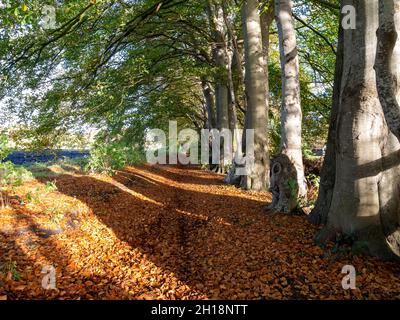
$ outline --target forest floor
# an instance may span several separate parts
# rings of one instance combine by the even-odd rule
[[[265,213],[264,207],[271,199],[270,194],[246,192],[223,184],[222,176],[197,169],[166,166],[139,166],[128,168],[111,177],[100,175],[84,175],[78,171],[62,169],[41,173],[33,180],[16,189],[9,208],[0,210],[0,299],[400,299],[400,266],[394,263],[382,262],[370,257],[355,256],[342,249],[316,247],[313,240],[318,228],[308,223],[304,217]],[[342,289],[343,265],[353,265],[357,273],[356,290]],[[47,265],[55,268],[56,289],[42,289],[43,269]]]

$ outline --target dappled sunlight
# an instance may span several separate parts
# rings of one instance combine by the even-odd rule
[[[16,198],[12,198],[12,207],[0,211],[0,250],[6,253],[0,263],[6,261],[15,262],[18,281],[0,273],[0,280],[5,283],[0,294],[7,294],[9,298],[106,299],[196,299],[213,298],[236,299],[325,299],[340,298],[351,299],[374,298],[374,294],[390,297],[398,291],[397,281],[387,277],[398,274],[398,266],[373,259],[348,255],[336,256],[314,245],[314,238],[317,228],[307,223],[303,217],[274,214],[267,215],[263,209],[270,198],[270,193],[255,194],[222,184],[222,176],[196,169],[171,166],[139,166],[120,171],[112,177],[101,175],[87,175],[76,172],[67,172],[54,176],[44,174],[16,189]],[[360,272],[360,289],[351,292],[341,290],[341,266],[348,263],[355,265]],[[42,268],[47,265],[54,266],[57,276],[57,290],[44,290],[41,286]],[[368,276],[374,270],[380,270],[372,277]],[[380,284],[385,283],[385,292]]]
[[[105,179],[101,177],[95,177],[100,181],[104,181],[102,182],[109,180],[109,184],[110,183],[114,185],[123,191],[128,193],[133,196],[139,199],[140,200],[146,201],[150,203],[154,204],[158,206],[163,206],[163,204],[150,198],[145,196],[142,194],[128,188],[124,185],[114,180]]]
[[[206,215],[201,214],[197,214],[182,210],[178,209],[176,209],[176,212],[180,214],[182,214],[191,218],[197,219],[201,221],[206,221],[210,223],[216,222],[216,223],[227,226],[232,226],[232,224],[224,220],[223,218],[219,217],[215,217],[211,219]]]
[[[205,174],[206,171],[185,168],[184,174],[178,167],[168,166],[142,166],[138,167],[128,167],[127,171],[132,174],[140,174],[140,178],[153,183],[163,184],[167,186],[173,186],[179,189],[200,192],[206,194],[223,196],[228,191],[232,197],[234,195],[240,198],[253,200],[264,204],[272,200],[270,193],[264,192],[246,192],[233,186],[224,184],[222,182],[222,178],[217,180],[216,179],[219,175],[209,173]],[[218,185],[218,188],[210,188],[210,186],[215,184]],[[186,178],[183,182],[182,179],[174,180],[174,178]],[[169,174],[172,177],[169,179],[164,176]]]
[[[132,247],[128,242],[119,240],[113,229],[105,224],[85,203],[75,198],[64,194],[58,191],[53,191],[42,196],[33,203],[26,204],[22,206],[15,205],[0,212],[0,240],[5,236],[8,240],[6,246],[7,254],[1,259],[0,263],[8,260],[15,261],[20,280],[16,281],[9,280],[7,286],[10,297],[24,296],[34,298],[68,297],[89,299],[94,297],[107,299],[136,298],[171,298],[176,291],[183,290],[190,291],[189,287],[182,284],[180,289],[175,286],[181,282],[174,275],[157,266],[138,248]],[[57,277],[57,290],[47,291],[41,288],[42,268],[49,265],[55,267]],[[45,209],[63,203],[64,220],[57,225],[50,221]],[[22,199],[26,193],[43,187],[46,183],[32,182],[16,190]],[[159,290],[151,295],[145,292],[145,287],[159,285]],[[174,286],[174,291],[169,287],[169,283],[159,283],[163,278],[168,276]],[[62,227],[62,232],[50,235],[45,232]],[[73,216],[73,221],[66,218],[71,212]],[[83,177],[80,175],[69,175],[75,178]],[[147,201],[142,196],[139,201]],[[138,193],[129,193],[136,197]],[[69,176],[64,175],[61,180]],[[105,180],[110,179],[104,175]],[[71,228],[70,223],[75,223]],[[98,176],[99,182],[102,177]]]

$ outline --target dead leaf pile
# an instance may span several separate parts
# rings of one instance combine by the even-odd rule
[[[299,216],[269,215],[262,210],[271,199],[270,193],[250,193],[223,184],[221,176],[196,169],[167,166],[141,166],[128,168],[111,178],[99,175],[85,175],[74,172],[58,175],[55,181],[58,190],[43,194],[39,194],[31,201],[25,197],[45,184],[51,178],[44,178],[26,184],[16,190],[16,196],[24,200],[0,212],[0,300],[11,299],[400,299],[400,268],[398,264],[379,261],[370,257],[331,253],[330,248],[323,249],[314,245],[313,238],[318,229]],[[357,290],[343,290],[341,269],[345,265],[354,265],[357,272]],[[43,272],[45,266],[54,266],[56,285],[54,289],[43,289],[43,282],[49,275]]]

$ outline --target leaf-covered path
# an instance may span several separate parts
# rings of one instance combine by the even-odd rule
[[[163,166],[129,167],[113,177],[83,175],[78,172],[54,172],[18,188],[11,208],[0,211],[0,297],[4,299],[36,298],[59,299],[276,299],[400,299],[400,266],[361,256],[353,256],[342,250],[323,249],[314,245],[313,238],[317,229],[300,216],[268,215],[262,210],[271,197],[268,193],[250,193],[222,184],[222,177],[202,170]],[[348,264],[354,265],[357,272],[357,290],[342,290],[342,267]],[[43,266],[55,266],[57,290],[42,289]],[[39,192],[49,180],[55,182],[57,190]]]

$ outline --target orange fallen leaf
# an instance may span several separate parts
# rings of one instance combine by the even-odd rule
[[[26,286],[27,285],[20,285],[16,287],[15,290],[17,291],[21,291],[25,290]]]

